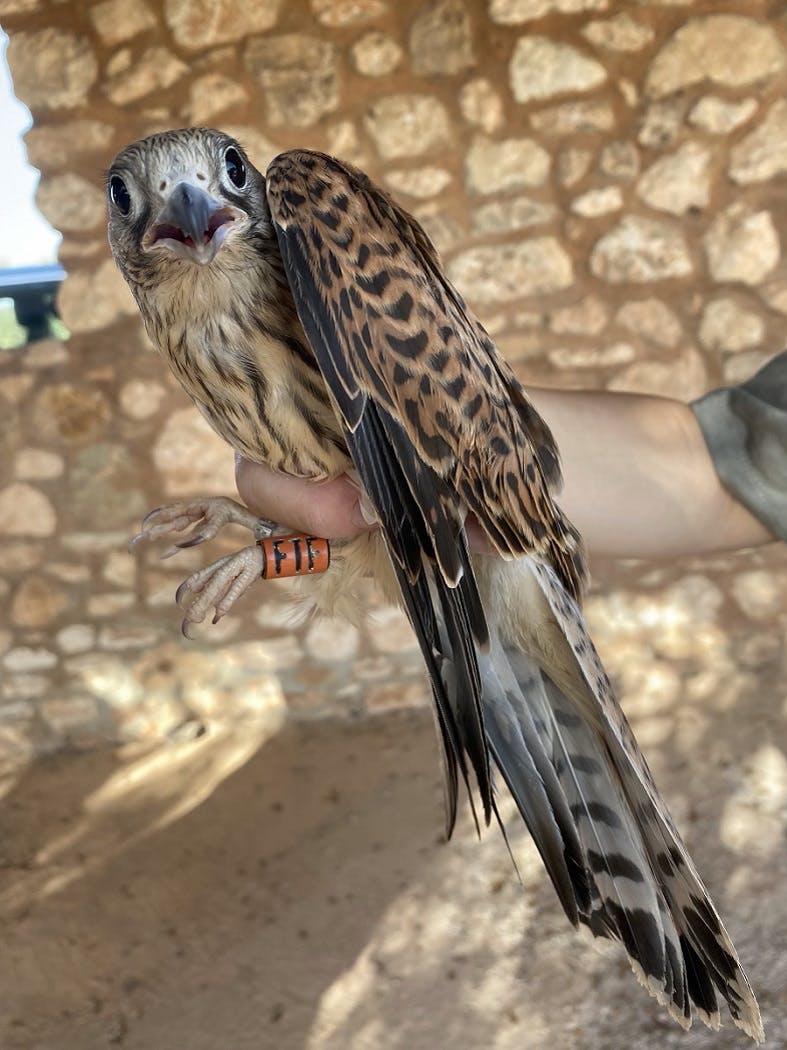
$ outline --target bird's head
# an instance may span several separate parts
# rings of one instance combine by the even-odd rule
[[[271,232],[264,179],[247,158],[241,146],[229,136],[213,129],[191,128],[157,134],[127,146],[114,158],[106,177],[109,206],[109,243],[119,268],[135,292],[152,283],[168,282],[207,269],[233,270],[242,268],[249,244],[258,234]]]

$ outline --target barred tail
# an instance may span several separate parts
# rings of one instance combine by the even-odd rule
[[[606,732],[603,723],[587,717],[587,705],[572,700],[521,650],[505,644],[493,625],[490,652],[480,660],[484,698],[484,720],[491,756],[511,792],[541,854],[567,916],[573,924],[586,926],[596,936],[621,941],[640,981],[685,1029],[695,1015],[713,1029],[719,1026],[719,1000],[726,1001],[734,1022],[758,1042],[764,1037],[758,1007],[735,950],[654,785],[630,733]]]

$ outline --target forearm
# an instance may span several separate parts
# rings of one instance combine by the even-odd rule
[[[721,485],[695,417],[688,405],[679,401],[636,394],[555,390],[529,387],[527,392],[553,432],[560,452],[565,485],[557,501],[580,531],[591,554],[644,558],[706,553],[772,542],[775,537]]]
[[[775,540],[768,530],[722,486],[690,406],[675,400],[626,393],[588,392],[529,388],[528,393],[553,432],[560,452],[565,485],[557,500],[580,531],[591,554],[615,557],[652,558],[707,553],[763,544]],[[275,474],[271,470],[239,459],[235,474],[241,498],[256,512],[296,529],[333,538],[354,536],[365,527],[356,486],[345,477],[319,484]],[[474,536],[474,549],[484,549],[483,541]]]

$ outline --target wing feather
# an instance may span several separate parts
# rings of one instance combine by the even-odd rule
[[[490,639],[467,545],[463,524],[468,510],[475,515],[500,553],[509,557],[535,551],[547,555],[571,594],[580,594],[585,569],[578,537],[553,502],[550,490],[560,479],[553,439],[482,327],[470,315],[459,293],[443,277],[434,248],[419,224],[359,172],[324,155],[302,150],[282,154],[271,163],[266,176],[268,203],[296,308],[344,429],[350,454],[379,519],[408,611],[431,674],[446,761],[449,831],[455,815],[458,774],[467,782],[472,767],[488,823],[493,805],[479,660]]]
[[[298,309],[308,311],[310,324],[303,319],[310,340],[322,342],[317,355],[331,393],[350,431],[358,425],[366,397],[372,397],[404,430],[421,463],[450,484],[449,499],[441,492],[423,507],[429,524],[437,503],[448,503],[436,520],[453,522],[444,544],[435,536],[437,558],[446,569],[452,555],[448,548],[462,524],[457,512],[472,511],[500,553],[510,558],[533,552],[547,556],[571,594],[579,597],[586,578],[580,539],[553,501],[552,492],[560,483],[558,457],[552,435],[527,398],[523,388],[459,293],[442,274],[437,253],[421,226],[362,173],[323,154],[298,149],[277,156],[266,173],[268,201]],[[329,320],[334,337],[320,340],[321,331]]]
[[[458,774],[462,776],[472,800],[467,755],[477,780],[487,822],[492,810],[491,782],[481,707],[481,686],[472,638],[484,642],[487,628],[466,549],[460,543],[461,521],[445,517],[446,505],[431,506],[431,523],[428,505],[413,496],[413,487],[424,493],[429,482],[418,475],[430,470],[413,457],[400,423],[386,411],[388,406],[358,383],[351,365],[358,363],[340,315],[320,294],[320,270],[315,272],[305,239],[292,227],[285,231],[278,230],[281,250],[299,315],[333,399],[343,419],[348,448],[380,522],[409,617],[421,646],[431,679],[443,749],[446,780],[446,821],[449,834],[456,819]],[[436,567],[434,531],[454,559],[450,581]]]

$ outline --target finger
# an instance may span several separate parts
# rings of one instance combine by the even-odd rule
[[[358,488],[345,475],[329,481],[315,482],[280,474],[267,467],[239,458],[236,462],[236,483],[241,497],[252,511],[294,530],[331,539],[353,537],[371,528],[361,513]]]

